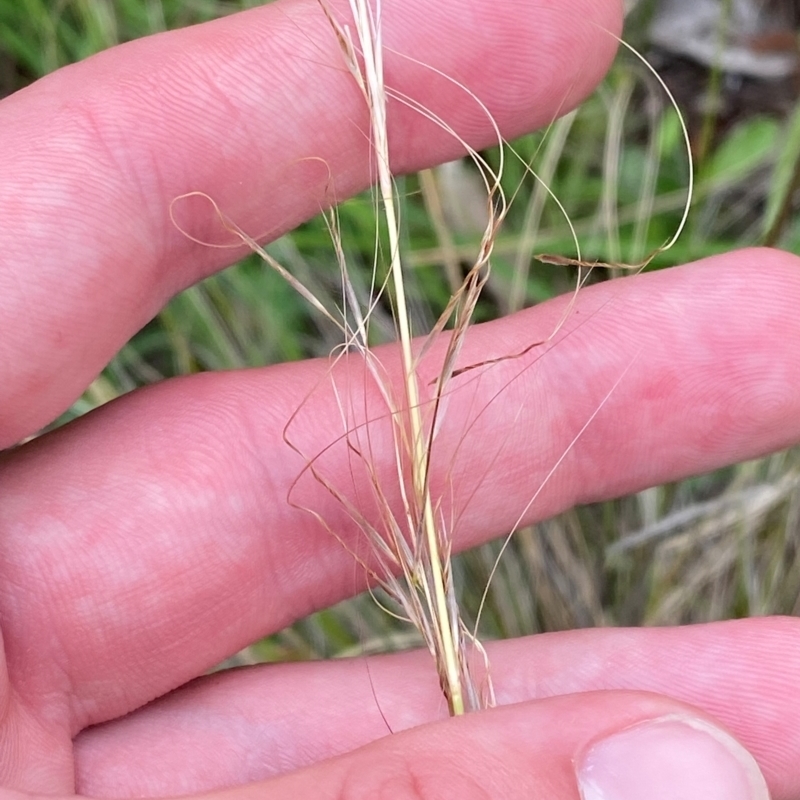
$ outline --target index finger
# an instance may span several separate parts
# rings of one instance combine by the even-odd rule
[[[286,0],[208,24],[153,37],[113,49],[54,74],[0,103],[0,258],[0,448],[43,426],[72,402],[126,340],[158,311],[170,296],[233,259],[233,253],[194,244],[172,224],[168,208],[175,198],[197,190],[211,195],[225,214],[251,235],[278,234],[318,211],[331,176],[339,199],[365,187],[370,181],[368,126],[362,98],[343,65],[336,39],[316,0]],[[603,29],[618,30],[620,13],[617,1],[580,0],[503,3],[411,0],[384,4],[387,81],[439,115],[475,148],[492,142],[493,129],[481,108],[453,83],[414,61],[423,62],[464,85],[486,104],[505,135],[512,136],[547,122],[583,97],[603,75],[617,44]],[[390,130],[395,172],[404,172],[460,155],[461,145],[422,116],[398,104],[391,108]],[[201,241],[214,241],[214,218],[207,204],[182,206],[181,226]],[[346,15],[346,0],[335,0],[335,13]]]

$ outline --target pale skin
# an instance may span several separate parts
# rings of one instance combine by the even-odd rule
[[[286,504],[287,489],[303,465],[282,440],[286,420],[319,380],[324,364],[308,363],[169,381],[113,403],[54,433],[5,453],[0,461],[0,611],[6,666],[0,681],[0,799],[30,794],[142,796],[208,793],[238,798],[369,797],[411,784],[426,798],[457,785],[461,797],[480,797],[489,770],[502,797],[576,798],[574,761],[596,737],[675,711],[709,719],[729,730],[756,758],[776,800],[800,795],[800,625],[793,619],[760,619],[676,629],[581,631],[505,643],[490,650],[501,710],[456,721],[441,721],[444,708],[427,655],[252,669],[187,683],[242,646],[358,589],[352,557],[309,517]],[[360,97],[339,65],[337,44],[314,1],[296,0],[121,47],[48,77],[0,104],[0,445],[10,447],[48,423],[71,403],[120,347],[176,292],[222,267],[238,253],[191,243],[169,220],[169,203],[186,192],[205,191],[246,231],[280,233],[315,212],[327,177],[306,158],[326,160],[341,197],[366,185],[367,154]],[[510,449],[460,492],[475,495],[456,532],[460,548],[488,539],[510,526],[556,460],[624,372],[619,384],[526,516],[528,522],[585,501],[609,497],[770,452],[800,442],[800,262],[786,253],[750,249],[657,274],[625,279],[583,294],[556,347],[511,385],[508,364],[489,368],[479,384],[487,399],[506,386],[531,409],[509,420],[497,402],[480,418],[460,452],[465,464],[480,464],[488,441],[508,441]],[[551,0],[563,13],[547,12],[548,3],[411,0],[387,4],[386,43],[459,79],[486,102],[507,137],[546,124],[565,99],[573,106],[599,81],[616,45],[594,27],[562,23],[587,17],[618,31],[621,12],[611,0]],[[412,85],[416,99],[434,108],[476,146],[490,142],[492,132],[476,106],[451,85],[421,80],[412,63],[388,60],[389,83]],[[566,301],[562,300],[473,331],[464,362],[521,350],[552,332]],[[453,140],[409,112],[396,109],[391,124],[398,172],[433,164],[459,154]],[[308,399],[311,424],[298,433],[307,446],[324,447],[325,417],[336,418],[329,393],[322,389]],[[204,241],[219,234],[206,203],[182,207],[181,226]],[[349,534],[341,509],[320,490],[318,510]],[[453,402],[443,448],[454,448],[463,403]]]

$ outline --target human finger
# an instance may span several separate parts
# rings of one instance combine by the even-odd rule
[[[644,693],[612,691],[568,695],[494,709],[416,728],[381,739],[358,750],[273,779],[204,794],[214,800],[246,800],[251,797],[300,798],[446,797],[569,800],[668,800],[677,796],[689,800],[769,800],[768,789],[755,760],[734,738],[705,715],[675,701]]]
[[[319,469],[345,494],[363,492],[365,473],[343,438],[333,447],[344,390],[358,365],[342,366],[338,393],[331,388],[327,362],[308,362],[261,370],[181,379],[134,394],[8,455],[3,466],[2,577],[16,597],[4,606],[4,634],[19,693],[37,705],[54,679],[70,696],[73,731],[121,715],[192,678],[255,639],[363,588],[366,575],[343,546],[364,554],[364,542],[343,506],[311,478],[296,497],[326,520],[339,539],[286,499],[307,461],[285,443],[288,435],[311,454],[327,449]],[[548,516],[575,503],[613,496],[784,447],[800,438],[800,361],[798,357],[800,280],[795,257],[771,251],[742,251],[680,269],[614,282],[585,291],[543,357],[530,352],[467,375],[453,394],[432,458],[433,490],[441,495],[456,548],[471,546],[522,522]],[[463,352],[464,363],[519,350],[525,344],[545,338],[564,314],[564,298],[507,320],[475,328]],[[353,407],[374,416],[367,424],[375,474],[384,480],[388,502],[398,506],[390,425],[377,388],[366,384],[367,400]],[[389,375],[399,370],[394,351],[382,352]],[[305,396],[304,410],[294,428],[286,425]]]
[[[0,203],[2,268],[0,290],[0,447],[11,445],[50,421],[71,403],[133,333],[149,321],[173,294],[233,260],[242,250],[197,244],[231,244],[210,204],[195,198],[173,203],[187,193],[204,192],[247,234],[273,238],[317,212],[321,206],[366,187],[371,179],[367,112],[358,90],[344,66],[336,37],[317,0],[287,0],[209,23],[128,43],[53,74],[0,103]],[[601,78],[617,45],[605,30],[618,28],[620,11],[616,1],[556,0],[471,3],[467,14],[462,0],[384,2],[387,83],[437,113],[474,148],[490,144],[495,132],[484,110],[455,80],[484,102],[506,136],[545,124],[581,99]],[[463,146],[420,114],[394,102],[389,119],[394,171],[400,173],[455,157]],[[346,20],[347,2],[337,0],[329,5]]]
[[[298,664],[270,665],[224,672],[205,677],[124,719],[87,730],[76,739],[76,767],[79,792],[98,796],[155,796],[214,789],[269,778],[356,749],[385,736],[440,719],[447,713],[429,654],[421,651],[399,655]],[[800,794],[800,779],[796,767],[800,743],[800,703],[794,690],[800,665],[800,621],[792,618],[761,618],[670,628],[596,629],[562,632],[487,644],[493,681],[500,705],[558,696],[600,691],[643,691],[669,697],[702,710],[733,734],[756,759],[767,780],[774,800],[791,800]]]

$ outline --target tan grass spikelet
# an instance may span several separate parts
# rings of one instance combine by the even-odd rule
[[[467,371],[523,355],[546,341],[534,342],[519,353],[457,368],[456,363],[473,311],[488,276],[489,262],[496,235],[508,207],[497,175],[491,173],[482,158],[463,143],[482,171],[489,200],[489,220],[474,265],[453,295],[427,343],[450,322],[454,323],[442,367],[433,387],[433,420],[426,435],[420,408],[420,388],[416,369],[420,359],[412,351],[399,240],[393,181],[390,169],[386,102],[388,96],[401,101],[431,118],[431,113],[403,94],[388,90],[383,81],[383,48],[381,32],[381,1],[376,0],[374,11],[367,0],[349,0],[355,24],[355,40],[320,0],[338,39],[346,63],[364,97],[369,112],[378,185],[390,241],[390,261],[405,383],[404,407],[391,405],[398,447],[404,449],[410,462],[412,491],[403,494],[411,548],[394,524],[390,524],[393,553],[406,581],[402,587],[390,578],[389,592],[403,607],[414,606],[408,617],[419,627],[436,663],[443,691],[452,715],[484,707],[494,701],[487,667],[483,693],[476,685],[469,667],[469,648],[486,656],[476,637],[480,611],[474,629],[468,632],[462,621],[451,577],[449,533],[436,513],[431,496],[428,473],[435,429],[435,418],[450,379]],[[672,238],[636,265],[582,260],[577,238],[567,213],[548,185],[525,164],[566,217],[579,254],[575,259],[553,254],[538,256],[539,260],[562,266],[575,266],[588,271],[596,267],[616,267],[639,271],[676,242],[687,220],[694,178],[689,157],[689,186],[682,218]],[[552,475],[624,377],[630,364],[585,424],[519,516],[520,522]],[[639,53],[617,37],[613,37],[641,60],[657,79],[677,111],[677,105],[665,84]],[[689,149],[688,131],[678,111],[687,153]],[[376,546],[383,551],[386,543],[379,534]],[[586,279],[579,272],[576,294]],[[443,120],[435,119],[443,128],[456,135]],[[571,309],[571,305],[550,338],[555,335]],[[481,604],[486,601],[487,584]],[[405,476],[397,474],[402,484]]]
[[[320,2],[335,32],[347,66],[362,93],[369,112],[371,136],[381,207],[389,239],[389,268],[403,369],[404,395],[398,404],[388,385],[381,389],[392,417],[403,510],[402,519],[396,519],[387,503],[384,516],[385,531],[368,530],[377,549],[403,576],[402,586],[391,574],[377,577],[380,583],[417,626],[433,656],[450,713],[456,715],[493,704],[493,693],[487,676],[480,687],[473,678],[470,663],[472,653],[484,654],[481,646],[465,626],[460,615],[450,567],[450,535],[443,516],[431,493],[429,474],[431,453],[442,396],[453,371],[468,325],[485,280],[493,239],[505,205],[502,199],[495,209],[494,197],[501,196],[498,176],[484,172],[490,199],[491,216],[476,261],[435,325],[433,335],[441,332],[449,322],[453,326],[443,363],[428,406],[429,422],[425,422],[417,368],[425,348],[418,354],[413,351],[403,266],[400,253],[400,233],[394,182],[390,167],[387,110],[388,91],[384,83],[381,8],[379,1],[373,10],[366,0],[350,0],[355,40],[349,29],[340,25],[324,3]],[[418,108],[411,99],[394,92],[394,97]],[[374,370],[373,374],[380,385],[384,377]],[[383,491],[376,487],[377,494],[383,498]]]
[[[519,358],[553,339],[573,308],[571,303],[548,339],[532,342],[521,351],[476,363],[459,364],[459,357],[479,296],[487,281],[493,247],[508,206],[500,181],[504,162],[495,170],[444,121],[412,98],[384,83],[381,0],[349,0],[353,28],[339,22],[324,0],[319,0],[339,47],[346,68],[361,93],[369,114],[371,155],[377,186],[376,210],[381,214],[389,244],[382,254],[376,238],[375,265],[369,299],[364,303],[351,279],[335,206],[324,212],[342,278],[342,317],[331,311],[251,237],[228,219],[207,194],[191,193],[208,199],[225,228],[281,274],[313,308],[336,326],[343,336],[342,345],[333,352],[331,368],[326,376],[338,407],[342,430],[321,453],[307,454],[289,433],[302,405],[287,423],[283,438],[306,462],[302,475],[309,475],[338,502],[369,544],[369,555],[361,554],[317,509],[289,500],[309,513],[349,550],[372,584],[384,590],[395,606],[385,610],[414,624],[432,655],[450,714],[456,715],[494,705],[494,694],[486,655],[477,637],[479,610],[474,627],[465,625],[459,609],[451,563],[453,520],[447,518],[440,498],[433,495],[430,471],[436,437],[445,413],[452,379],[494,364]],[[396,187],[391,171],[387,108],[388,99],[410,107],[452,135],[473,160],[484,183],[487,199],[487,223],[474,260],[423,342],[414,343],[400,243],[401,224]],[[546,180],[527,163],[523,165],[542,188],[542,195],[554,201],[572,231],[577,256],[543,255],[537,257],[548,264],[579,267],[573,303],[590,270],[598,266],[640,269],[675,242],[687,218],[690,198],[675,236],[638,265],[586,261],[581,256],[578,237],[566,211]],[[402,367],[402,387],[393,382],[370,343],[369,322],[380,297],[389,294],[395,319]],[[324,473],[324,456],[339,446],[362,467],[367,489],[377,512],[372,515]],[[365,387],[338,386],[333,367],[343,358],[361,360],[364,379],[376,388],[384,408],[364,421],[363,408],[353,409]],[[394,449],[391,481],[374,466],[368,424],[377,420],[387,424]],[[626,374],[625,370],[562,454],[519,515],[518,524]],[[419,367],[434,342],[444,342],[444,354],[434,380],[422,379]],[[467,89],[434,69],[435,74],[459,86],[492,122],[502,154],[505,143],[485,106]],[[378,278],[380,255],[386,256],[385,277]]]

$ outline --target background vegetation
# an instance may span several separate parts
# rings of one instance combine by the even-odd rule
[[[800,457],[790,452],[611,502],[580,508],[516,534],[493,582],[482,632],[487,638],[582,626],[669,624],[800,610]],[[677,225],[685,198],[686,162],[677,122],[656,83],[639,64],[623,55],[600,90],[578,113],[514,144],[552,186],[572,217],[586,256],[634,263],[665,241]],[[118,355],[61,422],[145,383],[196,371],[254,366],[328,353],[335,342],[289,287],[253,257],[181,294]],[[676,247],[655,268],[766,240],[799,251],[800,223],[789,214],[800,152],[800,113],[791,106],[780,113],[744,113],[723,122],[711,110],[692,119],[692,136],[698,146],[698,184],[689,226]],[[257,4],[245,0],[0,0],[0,90],[7,94],[59,66],[115,44],[160,30],[195,23]],[[483,202],[469,164],[458,163],[404,180],[407,262],[415,267],[415,308],[421,319],[431,319],[479,239]],[[508,193],[519,192],[496,249],[493,274],[480,313],[483,318],[510,312],[568,289],[573,277],[564,269],[532,261],[532,252],[572,253],[573,247],[564,220],[518,163],[512,161],[505,176]],[[413,645],[416,635],[391,620],[365,597],[316,615],[239,655],[239,659],[319,657]],[[320,296],[333,295],[339,284],[327,229],[316,219],[269,246],[270,251]],[[373,204],[368,196],[347,202],[340,213],[350,264],[370,265],[374,240]],[[465,605],[474,611],[499,547],[494,543],[458,560],[456,570],[465,591]],[[708,109],[725,85],[712,71],[692,91],[709,93]],[[634,16],[628,36],[642,47],[646,2]],[[378,321],[391,330],[389,317]]]

